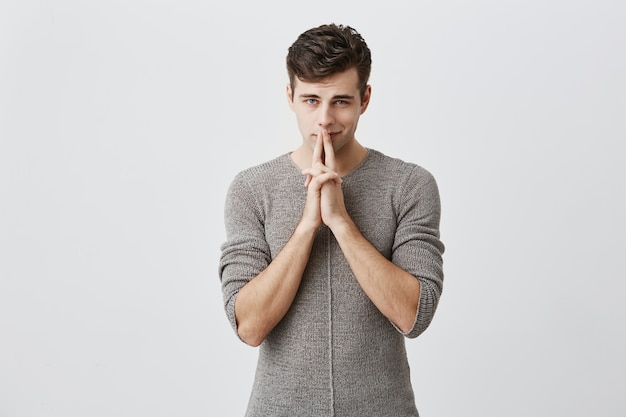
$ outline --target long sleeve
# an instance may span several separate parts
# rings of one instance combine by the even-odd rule
[[[246,183],[244,176],[240,174],[232,182],[227,193],[224,211],[225,224],[227,239],[221,246],[222,253],[218,271],[222,286],[225,312],[231,325],[236,333],[237,327],[234,308],[235,299],[239,291],[243,286],[267,267],[271,260],[270,248],[264,237],[264,227],[260,208],[256,206],[253,196],[253,189]]]
[[[416,166],[411,173],[401,190],[400,212],[398,214],[398,225],[392,250],[392,262],[413,275],[420,281],[421,289],[417,315],[412,329],[404,335],[410,338],[418,337],[429,325],[435,313],[443,286],[443,264],[442,255],[444,251],[444,246],[440,239],[439,227],[440,219],[440,200],[438,187],[434,178],[428,171]]]

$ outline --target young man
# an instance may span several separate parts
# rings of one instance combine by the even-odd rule
[[[442,290],[443,279],[442,262],[443,245],[439,238],[440,203],[437,185],[432,175],[420,166],[392,158],[360,144],[355,137],[358,121],[370,102],[371,88],[368,82],[371,65],[370,50],[359,33],[347,26],[328,24],[302,33],[287,52],[287,67],[290,81],[286,88],[288,102],[296,117],[303,141],[297,149],[239,173],[229,187],[225,210],[227,241],[223,244],[219,270],[227,316],[241,341],[260,348],[256,374],[246,416],[387,416],[400,417],[417,416],[404,340],[418,336],[430,325]]]

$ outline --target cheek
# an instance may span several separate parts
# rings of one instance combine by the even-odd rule
[[[301,130],[303,131],[307,131],[307,132],[316,130],[317,124],[315,118],[311,117],[307,115],[301,115],[298,119],[298,124]]]

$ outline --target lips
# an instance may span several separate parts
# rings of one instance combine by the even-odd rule
[[[331,139],[331,141],[338,135],[342,132],[339,131],[337,132],[329,132],[329,135]],[[312,136],[314,140],[318,138],[319,133],[313,133]]]

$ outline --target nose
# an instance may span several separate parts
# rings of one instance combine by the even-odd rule
[[[329,105],[324,105],[319,107],[318,125],[323,128],[330,126],[334,123],[334,115],[332,110]]]

